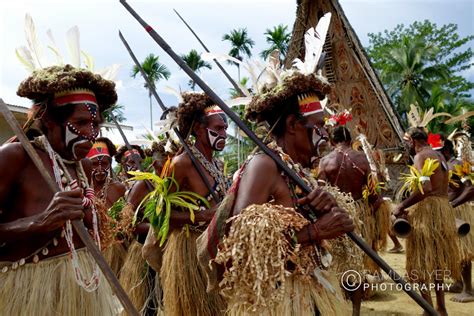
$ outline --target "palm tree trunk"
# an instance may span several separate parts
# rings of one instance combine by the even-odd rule
[[[240,77],[240,66],[241,65],[237,64],[238,70],[238,78],[239,84],[241,80]]]
[[[150,115],[150,128],[152,132],[153,130],[153,123],[152,108],[152,102],[151,93],[149,93],[149,99]]]

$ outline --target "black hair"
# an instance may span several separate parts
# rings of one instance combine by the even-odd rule
[[[421,128],[417,127],[413,127],[415,128],[410,128],[407,132],[407,133],[413,140],[424,141],[428,141],[428,136],[426,132]]]
[[[269,124],[272,129],[272,135],[278,138],[282,137],[286,131],[286,119],[291,115],[295,115],[296,118],[303,121],[307,119],[300,113],[299,103],[296,95],[294,95],[285,100],[283,104],[277,105],[273,110],[269,111],[264,111],[259,114],[260,118],[257,118],[258,121],[264,120]]]
[[[350,131],[344,126],[340,125],[333,130],[332,135],[332,139],[335,144],[341,143],[344,142],[351,142],[352,140]]]
[[[448,152],[451,156],[455,156],[454,146],[453,144],[450,140],[446,139],[445,141],[444,139],[444,145],[442,149],[443,152]]]

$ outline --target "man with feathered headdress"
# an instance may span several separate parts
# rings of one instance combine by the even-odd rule
[[[203,269],[198,265],[195,240],[206,227],[213,215],[216,204],[224,198],[228,187],[227,180],[223,173],[223,163],[214,157],[214,153],[224,149],[226,141],[227,119],[222,110],[218,108],[206,94],[194,92],[185,92],[181,94],[176,116],[177,121],[170,125],[177,125],[180,134],[186,139],[194,137],[194,143],[189,142],[189,146],[192,153],[212,188],[208,188],[193,164],[189,155],[181,149],[172,159],[168,174],[174,178],[176,186],[172,186],[171,190],[188,191],[203,197],[203,201],[200,201],[199,211],[192,216],[186,209],[177,207],[171,210],[169,220],[169,233],[164,243],[163,256],[152,266],[159,269],[159,275],[163,292],[164,314],[169,315],[225,315],[226,308],[225,301],[218,293],[206,293],[206,282]],[[154,237],[158,232],[152,231]]]
[[[228,314],[233,315],[261,314],[266,315],[342,315],[348,312],[338,286],[334,281],[335,276],[326,270],[332,258],[325,248],[325,240],[335,238],[355,228],[347,212],[339,207],[334,197],[319,186],[307,169],[321,146],[327,139],[327,133],[324,128],[323,109],[325,95],[329,93],[331,86],[325,78],[315,73],[329,23],[330,14],[326,14],[321,20],[317,27],[308,31],[306,40],[316,45],[307,49],[305,62],[297,61],[298,70],[286,72],[274,82],[276,86],[264,86],[256,94],[246,109],[246,118],[269,125],[271,142],[267,145],[314,190],[308,195],[303,194],[300,188],[283,174],[271,158],[261,153],[251,156],[240,170],[225,200],[221,205],[208,228],[198,239],[198,252],[201,264],[208,274],[209,291],[219,288],[228,301]],[[348,197],[342,195],[338,202],[344,205]]]
[[[428,142],[429,137],[426,128],[432,114],[432,109],[422,117],[414,105],[411,110],[408,116],[412,125],[405,134],[404,139],[405,145],[413,159],[414,165],[410,167],[410,174],[404,176],[405,183],[401,190],[408,192],[409,196],[394,208],[393,214],[397,217],[407,217],[412,227],[412,231],[406,241],[406,264],[407,276],[411,282],[420,284],[420,291],[425,300],[432,304],[429,285],[434,285],[437,299],[437,311],[443,315],[447,314],[444,298],[443,279],[450,277],[454,279],[459,278],[459,247],[455,222],[454,211],[449,202],[448,195],[449,168],[443,155],[432,148]],[[433,142],[433,146],[439,146]]]
[[[17,92],[19,96],[29,98],[33,103],[29,123],[25,128],[36,128],[42,135],[35,138],[32,142],[46,169],[51,174],[60,190],[54,195],[19,142],[12,143],[0,146],[0,284],[0,314],[5,315],[112,315],[117,308],[111,290],[91,256],[72,229],[71,220],[84,219],[85,225],[91,229],[96,243],[100,244],[99,229],[97,225],[97,213],[93,204],[94,191],[90,186],[91,165],[88,160],[80,161],[88,154],[98,134],[103,112],[112,106],[117,100],[114,82],[85,69],[68,65],[37,67],[20,85]],[[27,25],[33,30],[31,17],[27,16]]]

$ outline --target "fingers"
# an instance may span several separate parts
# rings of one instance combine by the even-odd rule
[[[76,198],[82,198],[83,196],[82,189],[80,188],[76,188],[78,189],[68,191],[64,191],[56,193],[56,196],[60,196]]]
[[[334,198],[331,194],[327,192],[322,190],[321,188],[317,188],[311,192],[305,197],[298,200],[298,204],[303,205],[309,205],[312,209],[317,210],[323,212],[329,212],[333,207],[338,206]]]

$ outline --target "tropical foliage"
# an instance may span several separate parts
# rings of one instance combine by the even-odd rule
[[[471,49],[464,46],[474,39],[473,35],[462,37],[457,33],[457,25],[451,24],[439,26],[426,20],[422,22],[415,22],[409,26],[399,25],[391,31],[386,30],[382,33],[369,34],[370,45],[367,49],[370,58],[391,98],[404,124],[407,125],[406,114],[410,104],[415,103],[424,111],[432,108],[437,112],[446,112],[454,116],[463,113],[474,106],[474,102],[471,98],[470,90],[474,89],[474,83],[463,77],[463,72],[469,69],[474,65],[472,61],[474,56]],[[445,118],[437,118],[429,125],[430,131],[447,133],[453,130],[457,126],[440,124]]]
[[[194,72],[199,73],[200,73],[203,68],[205,68],[212,69],[212,68],[211,64],[201,58],[201,55],[194,49],[192,49],[189,53],[181,56],[181,57],[185,62]],[[188,85],[193,89],[191,90],[195,90],[195,86],[196,84],[193,80],[189,80]]]
[[[280,24],[270,29],[266,29],[264,34],[266,37],[266,42],[271,45],[266,49],[261,52],[260,55],[263,59],[267,59],[270,54],[275,50],[278,50],[280,53],[280,61],[281,63],[284,59],[288,50],[288,46],[290,41],[291,36],[291,32],[288,30],[288,26]]]
[[[170,224],[171,210],[178,208],[184,209],[189,211],[190,219],[193,223],[195,216],[194,212],[199,210],[198,201],[209,207],[207,200],[194,192],[184,191],[179,191],[179,185],[174,178],[173,173],[170,175],[170,166],[171,162],[169,158],[159,176],[153,173],[141,172],[128,172],[134,176],[129,181],[149,181],[155,189],[146,195],[138,207],[134,217],[134,223],[136,222],[139,210],[144,209],[143,216],[148,219],[151,226],[155,231],[162,247],[168,235]]]
[[[233,57],[241,61],[246,56],[250,58],[252,55],[251,49],[256,43],[249,37],[248,32],[246,28],[235,29],[231,30],[228,34],[224,34],[222,40],[230,42],[231,48],[228,54]],[[236,64],[238,71],[238,79],[240,82],[240,65]],[[230,62],[232,64],[236,63]]]
[[[155,89],[155,84],[159,81],[163,79],[168,80],[171,74],[167,67],[159,61],[159,57],[153,54],[149,54],[145,59],[141,65],[143,70],[152,84],[153,85],[149,87],[145,81],[144,87],[148,90],[149,99],[150,117],[150,127],[152,131],[153,129],[152,101],[152,90]],[[131,75],[134,79],[140,72],[139,68],[136,64],[132,69]]]

